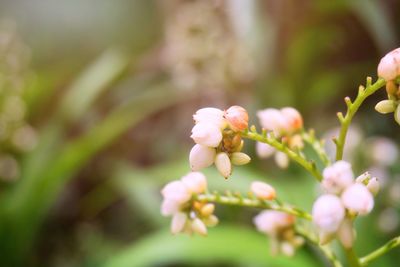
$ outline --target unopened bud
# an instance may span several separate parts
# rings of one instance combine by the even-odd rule
[[[189,156],[190,168],[191,166],[192,171],[198,171],[204,168],[211,166],[214,162],[214,161],[216,154],[216,150],[213,148],[197,144],[191,149]]]
[[[251,183],[251,190],[255,195],[257,198],[265,200],[271,200],[275,199],[276,195],[276,192],[274,188],[268,184],[263,182],[257,181]]]
[[[202,220],[198,219],[200,218],[195,218],[192,222],[191,227],[192,225],[192,230],[197,233],[203,236],[207,236],[207,229],[205,225]]]
[[[394,116],[397,123],[400,124],[400,105],[398,105],[395,111]]]
[[[215,205],[211,203],[209,203],[205,204],[201,209],[200,212],[202,216],[207,217],[213,214],[213,213],[215,209]]]
[[[378,193],[380,189],[380,185],[378,179],[375,177],[374,177],[370,179],[367,185],[367,189],[374,195],[378,195],[376,194]]]
[[[271,156],[276,151],[275,148],[267,144],[259,142],[257,142],[256,145],[256,151],[257,155],[261,158],[267,158]]]
[[[373,196],[370,192],[365,185],[359,183],[355,183],[344,191],[341,197],[344,206],[349,210],[353,212],[357,213],[361,215],[365,215],[369,213],[372,209],[374,205],[374,201]]]
[[[280,151],[277,151],[275,155],[275,161],[278,166],[279,167],[283,169],[287,168],[289,164],[289,160],[288,156],[284,153]]]
[[[219,220],[218,219],[215,215],[211,215],[209,216],[204,219],[204,224],[205,222],[206,226],[211,227],[213,227],[218,224]]]
[[[371,176],[369,172],[366,172],[357,177],[355,181],[357,182],[355,183],[361,183],[365,185],[367,185],[369,180],[370,180]]]
[[[381,60],[378,66],[378,76],[386,80],[387,81],[394,80],[400,73],[400,49],[398,48],[394,50],[385,55]]]
[[[290,243],[286,241],[285,241],[281,243],[280,251],[286,256],[291,257],[295,254],[295,247]]]
[[[226,178],[230,176],[232,169],[231,162],[228,155],[226,153],[222,152],[216,155],[215,162],[216,167],[222,176]]]
[[[339,239],[345,248],[350,249],[353,245],[355,238],[355,234],[353,230],[353,226],[351,220],[349,219],[345,219],[340,226],[337,234]]]
[[[244,130],[248,128],[248,114],[246,110],[242,107],[238,106],[232,106],[226,111],[225,116],[226,119],[231,129],[235,131],[240,131]]]
[[[205,191],[207,187],[207,180],[204,174],[200,172],[191,172],[181,178],[182,183],[183,183],[189,192],[199,194],[205,192]]]
[[[376,104],[375,109],[376,111],[382,114],[385,114],[390,113],[395,111],[396,107],[396,103],[392,100],[382,100]]]
[[[295,131],[301,129],[303,126],[303,120],[301,114],[295,109],[291,107],[285,107],[280,110],[282,114],[287,121],[288,125],[287,126],[290,132],[291,131]]]
[[[246,154],[241,152],[233,152],[231,156],[231,160],[232,164],[237,165],[244,165],[250,162],[251,158]]]
[[[193,127],[192,132],[191,138],[195,141],[195,143],[209,147],[217,147],[220,143],[223,137],[220,128],[216,125],[203,122],[197,124]]]
[[[319,197],[315,202],[312,209],[313,223],[319,228],[321,232],[323,232],[327,234],[336,232],[338,229],[345,215],[345,210],[341,201],[340,198],[335,195],[331,194],[327,194]]]
[[[176,234],[183,231],[181,230],[183,230],[187,220],[187,216],[185,213],[181,212],[178,212],[173,215],[173,216],[171,224],[171,232],[172,234]]]

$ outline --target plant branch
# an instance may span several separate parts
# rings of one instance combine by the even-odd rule
[[[260,134],[255,131],[249,131],[247,130],[241,133],[242,137],[268,144],[278,150],[284,153],[291,159],[296,162],[313,175],[318,181],[322,181],[322,175],[317,169],[315,163],[309,161],[303,157],[298,153],[292,150],[283,143],[279,142],[276,138],[267,135],[266,133]]]
[[[353,248],[346,249],[348,248],[344,248],[345,254],[349,264],[349,266],[354,267],[361,267],[361,264],[359,259],[355,253],[355,252]]]
[[[343,266],[334,253],[328,245],[323,245],[325,246],[320,245],[317,238],[304,229],[299,227],[296,227],[296,232],[316,247],[317,247],[333,267],[343,267]]]
[[[217,192],[213,192],[215,193],[199,194],[194,196],[194,199],[201,202],[212,202],[227,205],[250,207],[280,211],[308,220],[312,220],[312,216],[308,213],[299,209],[286,204],[268,201],[252,198],[247,198],[242,196],[238,194],[234,195],[228,192],[226,195],[222,195]]]
[[[347,106],[347,111],[345,116],[340,112],[337,113],[337,115],[341,125],[339,136],[337,139],[333,139],[336,145],[336,159],[337,161],[342,159],[344,150],[345,141],[348,129],[355,114],[361,105],[367,97],[374,93],[379,89],[386,85],[386,81],[380,78],[373,84],[371,77],[367,77],[366,87],[360,85],[356,99],[355,99],[353,103],[349,97],[345,97],[345,102]]]
[[[400,236],[399,236],[392,239],[382,246],[374,251],[363,257],[360,260],[361,265],[364,266],[368,265],[370,262],[378,258],[384,254],[397,247],[400,245]]]

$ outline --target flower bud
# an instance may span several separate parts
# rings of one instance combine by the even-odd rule
[[[356,183],[346,189],[343,193],[341,197],[344,206],[349,210],[353,212],[357,213],[361,215],[365,215],[369,213],[372,209],[374,205],[374,201],[373,196],[364,184]]]
[[[368,172],[366,172],[360,175],[355,179],[356,183],[357,183],[366,184],[364,185],[368,184],[368,182],[371,177],[370,173]]]
[[[295,247],[290,243],[286,241],[285,241],[281,243],[280,250],[285,256],[290,257],[294,256],[295,252]]]
[[[262,127],[263,128],[269,131],[273,131],[276,136],[280,135],[287,130],[287,120],[279,110],[271,108],[261,110],[257,112],[257,116],[259,119],[260,123]]]
[[[256,151],[257,155],[261,158],[267,158],[271,156],[277,150],[271,146],[267,144],[259,142],[256,142]]]
[[[168,199],[164,199],[161,205],[161,210],[160,210],[162,215],[165,216],[169,216],[174,214],[179,211],[180,207],[181,204],[175,201]]]
[[[213,213],[215,209],[215,205],[211,203],[209,203],[205,204],[201,209],[200,212],[202,216],[207,217],[213,214]]]
[[[248,114],[246,110],[242,107],[238,106],[232,106],[226,111],[225,116],[226,119],[231,129],[235,131],[240,131],[244,130],[248,128]]]
[[[208,107],[209,108],[203,108],[198,110],[193,116],[193,118],[196,124],[201,123],[213,124],[217,125],[220,129],[222,129],[226,127],[226,122],[224,118],[224,111],[221,110],[216,108],[212,108]]]
[[[205,175],[200,172],[192,172],[181,178],[182,183],[186,186],[187,190],[191,193],[195,193],[199,194],[205,192],[205,191],[207,187],[207,181]]]
[[[398,48],[394,50],[385,55],[381,60],[378,66],[378,76],[386,80],[387,81],[394,80],[400,73],[400,49]]]
[[[323,171],[323,179],[321,184],[323,188],[327,193],[338,194],[353,183],[354,175],[350,163],[343,161],[337,161],[332,166],[326,167]]]
[[[268,184],[263,182],[257,181],[255,181],[251,183],[251,190],[257,198],[264,200],[271,200],[275,199],[276,195],[276,192],[274,188]]]
[[[213,148],[197,144],[191,149],[189,156],[189,160],[192,171],[198,171],[204,168],[211,166],[214,162],[214,161],[216,154],[216,150]]]
[[[337,231],[345,215],[345,210],[341,201],[340,198],[335,195],[330,194],[326,194],[319,197],[315,202],[312,209],[313,223],[323,232],[327,234],[333,233]]]
[[[203,221],[198,218],[195,218],[192,222],[191,227],[192,225],[192,230],[197,233],[203,236],[207,236],[207,229]]]
[[[223,177],[227,178],[228,177],[231,175],[232,165],[231,167],[231,162],[227,153],[222,152],[217,154],[215,160],[215,164],[217,169]]]
[[[195,143],[209,147],[217,147],[220,143],[221,142],[223,137],[220,129],[216,125],[203,122],[197,124],[193,127],[192,132],[191,138],[195,141]]]
[[[185,213],[181,212],[178,212],[173,215],[171,225],[171,232],[172,234],[176,234],[183,231],[185,225],[187,221],[187,216]]]
[[[187,201],[191,198],[191,194],[190,193],[183,182],[181,181],[173,181],[164,186],[164,187],[161,192],[164,198],[181,204]]]
[[[280,110],[285,119],[287,120],[289,132],[292,132],[301,129],[303,126],[303,120],[301,114],[295,109],[291,107],[285,107]]]
[[[288,156],[284,153],[280,151],[277,151],[275,155],[275,161],[279,168],[286,169],[289,165],[289,160]]]
[[[211,227],[213,227],[217,225],[219,221],[217,217],[215,215],[211,215],[209,216],[204,219],[204,224],[205,222],[206,226]]]
[[[396,103],[392,100],[383,100],[379,102],[378,102],[375,107],[375,110],[380,113],[383,114],[391,113],[395,111],[396,107]]]
[[[232,164],[237,165],[244,165],[250,162],[251,158],[246,154],[241,152],[233,152],[231,156],[231,160]]]
[[[375,177],[374,177],[370,179],[367,185],[367,189],[375,196],[379,192],[380,188],[380,185],[378,179]]]
[[[292,225],[294,224],[295,219],[293,215],[290,215],[283,212],[270,210],[266,210],[257,215],[253,220],[254,223],[258,231],[274,236],[278,234],[281,230],[287,228]]]
[[[355,238],[355,234],[354,232],[352,223],[350,219],[344,219],[341,225],[340,226],[337,234],[340,241],[346,249],[350,249],[353,245]]]
[[[395,120],[399,125],[400,123],[400,105],[398,105],[395,111],[394,116]]]

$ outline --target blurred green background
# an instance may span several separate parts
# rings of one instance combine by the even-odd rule
[[[193,114],[199,107],[214,106],[222,109],[234,104],[243,105],[249,112],[252,123],[257,124],[255,110],[267,107],[295,106],[304,115],[306,128],[314,127],[319,136],[339,125],[334,113],[345,108],[343,98],[346,94],[354,98],[358,84],[364,84],[367,74],[376,79],[376,67],[381,57],[400,44],[400,1],[341,0],[337,1],[313,0],[219,0],[212,1],[166,0],[162,1],[116,0],[0,0],[0,266],[103,266],[107,267],[186,266],[321,266],[325,263],[312,247],[306,246],[298,252],[294,259],[270,255],[267,238],[255,230],[251,223],[256,210],[227,207],[216,207],[220,225],[211,230],[207,238],[169,235],[169,218],[163,218],[158,211],[161,200],[159,190],[167,182],[179,178],[189,171],[188,155],[192,142],[189,137]],[[399,127],[390,116],[383,116],[373,111],[374,104],[385,97],[382,91],[369,99],[356,118],[353,144],[347,156],[354,161],[356,174],[368,168],[386,182],[372,216],[358,220],[358,238],[356,250],[362,256],[400,232],[400,179],[396,153],[391,162],[383,164],[374,158],[373,141],[386,136],[398,142]],[[282,198],[309,211],[317,190],[313,179],[293,164],[285,171],[277,169],[271,161],[261,161],[256,158],[253,143],[247,141],[245,150],[254,158],[252,164],[235,169],[234,175],[226,182],[211,168],[206,170],[210,189],[245,191],[252,180],[265,180],[276,186]],[[370,266],[396,266],[400,259],[399,253],[392,252]],[[358,139],[371,137],[371,145]]]

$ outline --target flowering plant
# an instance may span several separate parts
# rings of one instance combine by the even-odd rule
[[[257,112],[262,129],[260,133],[254,125],[248,126],[249,119],[247,111],[239,106],[233,106],[225,110],[209,107],[198,110],[193,116],[195,124],[193,128],[191,137],[196,143],[189,153],[191,172],[178,181],[169,182],[162,190],[163,200],[161,211],[164,216],[172,216],[171,230],[174,234],[182,232],[207,236],[207,227],[217,226],[218,219],[214,214],[215,204],[258,208],[264,210],[253,219],[256,229],[271,238],[272,251],[290,256],[306,242],[313,244],[334,267],[343,266],[330,243],[337,238],[342,247],[349,266],[358,267],[367,265],[390,250],[400,245],[400,237],[397,237],[363,257],[357,256],[353,248],[356,240],[354,222],[360,216],[367,216],[374,208],[374,198],[380,187],[379,179],[366,172],[355,175],[351,163],[342,159],[350,125],[355,114],[366,98],[382,88],[386,88],[388,99],[379,102],[374,109],[383,114],[394,112],[395,119],[400,125],[400,47],[384,56],[378,66],[378,79],[374,84],[369,76],[365,86],[360,86],[356,97],[353,101],[348,97],[344,98],[348,109],[345,114],[338,111],[337,115],[341,126],[338,135],[332,140],[336,146],[335,157],[331,159],[321,139],[317,138],[313,130],[305,130],[300,112],[290,106],[280,109],[268,108]],[[262,158],[273,156],[278,166],[285,169],[291,159],[305,169],[320,185],[321,193],[314,203],[310,213],[280,199],[279,194],[272,186],[261,181],[255,181],[250,185],[248,196],[228,192],[224,194],[208,190],[206,177],[199,171],[214,164],[221,175],[227,180],[231,174],[234,166],[244,165],[250,162],[250,157],[242,151],[245,139],[256,141],[256,153]],[[323,168],[318,168],[315,161],[304,153],[306,145],[310,146],[323,164]]]

